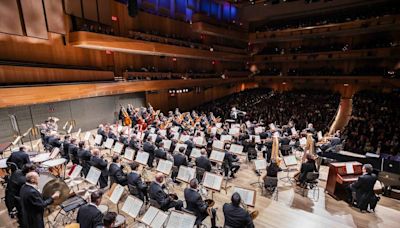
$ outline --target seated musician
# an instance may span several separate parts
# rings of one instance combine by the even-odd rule
[[[241,207],[240,208],[241,199],[240,195],[236,192],[232,195],[231,199],[231,203],[225,203],[223,206],[223,211],[225,220],[224,225],[225,226],[233,228],[254,228],[254,225],[251,217],[248,211]]]
[[[300,170],[300,172],[293,177],[297,180],[298,184],[302,185],[306,181],[307,173],[312,172],[318,172],[318,171],[314,157],[312,154],[306,154],[306,162],[302,163]]]
[[[86,178],[86,176],[88,173],[91,165],[90,162],[92,154],[85,148],[85,143],[84,141],[80,141],[78,145],[78,150],[77,154],[78,154],[79,163],[82,167],[82,173]]]
[[[196,221],[195,224],[199,227],[202,222],[205,218],[209,216],[208,211],[207,213],[208,206],[207,204],[202,198],[198,191],[198,180],[194,177],[190,182],[190,187],[185,189],[184,191],[184,195],[187,206],[187,210],[193,212],[196,217]],[[211,218],[211,226],[212,228],[216,228],[216,211],[213,207],[211,210],[212,215]]]
[[[104,215],[103,220],[103,224],[104,228],[110,228],[115,227],[114,225],[116,220],[117,214],[116,212],[108,212]]]
[[[244,146],[244,151],[247,151],[248,159],[250,161],[257,158],[257,153],[256,148],[255,137],[251,138],[253,139],[247,140],[246,140],[243,142]]]
[[[9,163],[13,163],[19,168],[17,169],[21,169],[25,164],[30,163],[29,155],[25,152],[27,152],[27,147],[23,145],[19,147],[19,151],[12,152],[6,162]]]
[[[154,152],[155,157],[161,159],[167,159],[167,154],[164,149],[164,144],[162,141],[158,143],[158,147]]]
[[[224,171],[225,172],[225,176],[227,176],[229,175],[229,171],[231,172],[230,177],[235,178],[234,174],[240,169],[240,165],[238,164],[234,164],[234,162],[238,162],[239,160],[238,158],[234,156],[230,151],[229,153],[230,145],[231,144],[227,144],[225,147],[225,155],[223,163]]]
[[[79,223],[80,227],[81,228],[96,228],[103,225],[103,215],[101,211],[98,208],[101,202],[103,193],[101,192],[103,191],[97,191],[92,193],[90,198],[91,202],[87,204],[80,207],[77,214],[77,223]]]
[[[178,169],[179,171],[179,168],[181,165],[188,166],[188,163],[187,158],[184,153],[185,148],[184,147],[180,147],[178,150],[178,152],[173,155],[174,161],[174,167],[175,165]],[[178,172],[173,172],[172,175],[172,179],[175,179],[178,174]]]
[[[153,167],[154,153],[156,148],[153,144],[151,140],[152,140],[151,137],[147,137],[146,141],[143,145],[143,150],[148,153],[149,153],[149,156],[147,164],[151,169]]]
[[[107,169],[108,164],[106,160],[103,159],[100,155],[100,150],[96,148],[91,151],[92,152],[92,156],[90,162],[90,164],[101,171],[101,174],[98,181],[101,189],[107,187],[108,183],[108,167]]]
[[[129,147],[134,150],[137,151],[139,150],[139,142],[138,142],[136,134],[135,134],[131,136],[129,143]]]
[[[65,134],[64,139],[62,146],[61,155],[63,159],[64,157],[67,161],[67,165],[68,164],[70,159],[69,154],[70,137],[70,135],[66,135]]]
[[[355,193],[355,199],[354,199],[357,203],[357,207],[361,210],[367,210],[368,206],[368,204],[374,200],[375,200],[375,194],[373,189],[377,179],[376,175],[373,172],[372,174],[373,168],[371,164],[365,164],[362,168],[363,175],[359,176],[357,181],[351,184],[350,183],[349,189],[351,193]],[[349,194],[349,202],[352,202],[352,198],[353,194]]]
[[[264,187],[267,189],[269,189],[274,190],[276,186],[269,186],[267,180],[269,178],[277,178],[278,172],[281,170],[277,163],[275,159],[271,159],[271,162],[269,166],[267,167],[266,172],[267,172],[263,179],[264,183]]]
[[[56,133],[58,132],[53,131],[50,133],[50,137],[48,139],[48,144],[53,148],[58,147],[56,148],[60,148],[62,144],[60,141],[60,136]]]
[[[165,185],[163,185],[164,179],[164,174],[160,173],[157,173],[155,177],[155,181],[151,182],[149,189],[149,197],[154,200],[160,205],[160,209],[164,211],[166,211],[169,209],[174,207],[177,210],[181,210],[183,203],[181,200],[174,200],[171,196],[164,192]]]
[[[26,174],[26,183],[21,187],[20,194],[20,199],[23,216],[23,223],[24,223],[23,227],[36,228],[44,228],[44,222],[43,217],[45,208],[49,205],[53,203],[54,200],[59,198],[61,192],[57,191],[48,199],[43,199],[41,194],[38,190],[39,174],[35,172],[30,172]]]
[[[210,172],[211,170],[211,163],[207,156],[207,152],[206,149],[201,149],[201,156],[197,158],[196,158],[195,162],[196,166],[204,169],[205,171]]]
[[[69,155],[71,160],[73,164],[79,164],[78,149],[77,143],[77,139],[73,138],[72,138],[69,145]]]
[[[143,201],[144,201],[144,199],[148,200],[147,191],[148,186],[142,181],[141,176],[137,171],[138,165],[138,164],[134,162],[130,164],[131,170],[131,171],[127,176],[127,180],[128,186],[135,186],[138,191],[138,195],[135,195],[135,196]]]
[[[126,186],[127,184],[127,177],[125,173],[123,172],[123,168],[121,164],[120,163],[121,161],[119,155],[115,154],[112,158],[112,162],[109,167],[109,173],[111,181],[111,185],[114,183],[121,184],[119,185]]]

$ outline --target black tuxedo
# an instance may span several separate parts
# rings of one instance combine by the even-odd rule
[[[177,166],[179,168],[181,165],[188,166],[188,164],[186,156],[181,153],[177,153],[173,155],[174,161],[174,166]]]
[[[254,228],[254,225],[249,213],[244,209],[240,207],[237,207],[231,204],[225,203],[223,206],[223,211],[225,219],[225,225],[234,228]]]
[[[22,218],[22,214],[21,205],[20,201],[15,198],[20,196],[20,191],[21,187],[25,184],[26,180],[25,175],[21,170],[15,170],[10,176],[7,183],[7,187],[5,193],[5,200],[6,206],[9,212],[11,212],[15,206],[16,209],[17,207],[18,217],[19,222],[21,225],[23,220]]]
[[[129,147],[135,150],[136,151],[140,150],[139,149],[139,146],[137,141],[135,140],[130,140],[129,143]]]
[[[148,153],[149,153],[149,156],[148,163],[147,163],[149,167],[153,167],[153,163],[154,157],[155,147],[152,143],[147,141],[143,145],[143,150]]]
[[[137,197],[143,201],[145,197],[146,195],[147,197],[147,188],[146,183],[145,185],[141,179],[141,175],[135,172],[132,172],[127,175],[127,181],[128,185],[131,185],[136,187],[138,191],[138,195],[135,196]]]
[[[196,158],[195,162],[196,166],[204,169],[205,171],[210,172],[211,170],[211,164],[210,160],[206,157],[205,156],[201,156],[197,158]]]
[[[313,161],[308,161],[302,164],[301,167],[300,171],[299,180],[300,182],[304,182],[306,179],[306,177],[307,173],[312,172],[316,172],[318,171],[316,165],[315,166],[315,161],[311,160]]]
[[[175,207],[175,209],[179,210],[182,208],[183,204],[183,202],[179,200],[175,201],[174,201],[166,194],[161,186],[157,183],[153,181],[154,182],[151,182],[149,190],[149,197],[154,200],[160,205],[160,209],[164,211],[166,211],[170,208]]]
[[[73,164],[79,164],[78,150],[78,146],[74,144],[70,144],[69,147],[69,155]]]
[[[19,169],[21,169],[25,164],[30,163],[29,155],[26,152],[22,151],[18,151],[11,153],[10,157],[7,160],[7,162],[11,162],[16,164]]]
[[[53,202],[52,198],[47,199],[43,199],[41,195],[38,190],[31,186],[26,184],[21,187],[20,193],[21,203],[23,215],[23,219],[24,227],[29,228],[44,228],[44,223],[43,219],[44,209]]]
[[[155,157],[163,159],[167,159],[167,154],[164,149],[165,148],[160,148],[156,149],[154,153],[155,155]]]
[[[80,226],[80,228],[95,228],[99,227],[103,225],[103,215],[99,209],[90,203],[79,208],[77,216],[77,219],[76,219]]]
[[[92,156],[90,161],[91,165],[101,170],[101,174],[99,178],[99,182],[100,188],[105,188],[108,184],[108,175],[107,162],[101,158],[94,156]]]
[[[111,163],[109,168],[109,172],[111,180],[111,184],[115,182],[116,183],[121,184],[119,185],[126,186],[127,184],[127,178],[125,173],[123,173],[122,167],[119,166],[115,163]]]
[[[372,173],[370,174],[367,173],[359,177],[358,176],[358,180],[350,185],[350,189],[354,192],[356,192],[356,194],[357,204],[360,209],[366,210],[371,199],[374,195],[374,193],[373,189],[377,179],[376,175]]]
[[[69,154],[69,148],[70,142],[67,140],[66,139],[63,143],[63,150],[61,152],[62,157],[68,160],[67,161],[68,163],[70,159]]]
[[[82,172],[85,177],[88,173],[91,165],[90,162],[92,156],[90,152],[89,151],[85,149],[79,148],[78,151],[78,156],[80,165],[81,163],[82,168]]]
[[[60,148],[62,144],[60,141],[61,140],[57,137],[51,136],[50,138],[49,136],[48,143],[48,144],[52,146],[53,147],[55,147]]]
[[[186,188],[184,191],[184,195],[187,206],[187,210],[192,211],[196,217],[196,223],[194,224],[201,224],[204,219],[209,215],[207,211],[207,204],[202,199],[201,195],[194,189],[190,188]],[[215,227],[216,222],[215,220],[215,216],[216,212],[213,208],[212,211],[213,215],[211,219],[212,227]]]

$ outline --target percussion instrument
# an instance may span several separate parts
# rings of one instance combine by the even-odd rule
[[[60,159],[55,159],[46,161],[42,163],[42,167],[48,168],[48,171],[54,175],[59,177],[60,176],[61,176],[62,171],[63,167],[62,166],[66,161],[66,159],[64,158],[58,158]]]
[[[116,228],[124,228],[126,224],[126,218],[122,215],[118,214],[114,223],[113,227]]]
[[[98,208],[103,215],[107,213],[109,209],[107,205],[99,205]]]
[[[43,154],[38,154],[38,155],[30,159],[32,163],[41,163],[50,159],[50,154],[52,153],[41,153]]]
[[[52,174],[48,172],[44,171],[45,172],[39,172],[38,188],[39,192],[43,193],[44,186],[49,182],[54,179],[56,179],[56,177]]]
[[[50,198],[55,192],[59,191],[61,193],[60,194],[59,198],[55,199],[52,205],[59,205],[67,199],[69,198],[70,194],[70,190],[66,183],[62,180],[59,178],[55,178],[46,183],[43,188],[42,195],[44,199]]]

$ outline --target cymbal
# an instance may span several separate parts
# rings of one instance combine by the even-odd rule
[[[43,188],[42,196],[46,199],[51,197],[56,191],[59,191],[60,193],[60,197],[57,199],[55,199],[52,205],[59,205],[67,199],[69,198],[70,189],[69,188],[67,184],[62,180],[58,178],[57,178],[48,182]]]

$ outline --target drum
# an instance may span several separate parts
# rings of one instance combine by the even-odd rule
[[[105,215],[108,211],[108,206],[106,205],[99,205],[98,208],[103,215]]]
[[[32,163],[41,163],[50,159],[50,153],[41,153],[43,154],[38,154],[38,155],[30,159]]]
[[[66,159],[64,158],[58,158],[60,159],[55,159],[46,161],[42,163],[42,167],[46,167],[48,168],[49,172],[56,176],[60,177],[63,170],[63,165],[66,161]]]
[[[56,179],[56,177],[52,174],[48,172],[41,172],[39,173],[38,188],[39,192],[42,193],[43,191],[44,186],[49,182],[54,179]]]
[[[117,216],[113,227],[116,228],[124,228],[126,224],[126,218],[122,215],[118,214]]]

